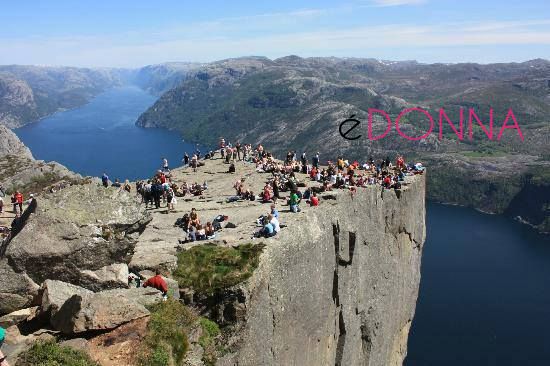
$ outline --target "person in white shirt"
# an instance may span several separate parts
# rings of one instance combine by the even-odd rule
[[[280,225],[278,219],[274,216],[270,214],[269,216],[271,217],[270,222],[272,225],[276,234],[279,233],[280,229]]]

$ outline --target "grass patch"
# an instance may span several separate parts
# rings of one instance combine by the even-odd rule
[[[211,366],[215,365],[217,358],[217,351],[215,343],[215,339],[220,333],[220,329],[218,325],[214,322],[206,318],[202,317],[199,320],[202,330],[202,334],[199,339],[199,343],[204,351],[202,360],[206,365]]]
[[[187,307],[178,301],[170,298],[168,301],[157,303],[150,308],[151,316],[148,326],[145,342],[146,348],[140,362],[141,366],[165,366],[180,365],[183,361],[189,346],[187,334],[191,326],[196,320],[196,315],[191,312]]]
[[[49,341],[45,342],[38,342],[32,345],[32,347],[19,356],[17,365],[24,366],[100,366],[90,358],[85,352],[76,350],[69,347],[65,347],[61,346],[54,341]]]
[[[218,290],[233,286],[249,278],[257,267],[259,263],[259,257],[264,247],[264,244],[247,244],[241,245],[235,248],[231,247],[223,247],[208,243],[208,244],[196,246],[179,254],[178,257],[178,268],[173,272],[173,276],[178,282],[181,287],[189,287],[200,293],[211,294]]]

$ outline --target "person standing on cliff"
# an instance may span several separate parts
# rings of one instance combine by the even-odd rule
[[[314,156],[312,160],[313,167],[314,166],[317,170],[319,167],[319,163],[320,159],[319,156],[319,152],[317,152]]]
[[[169,170],[169,165],[168,161],[165,157],[163,158],[162,159],[162,167],[164,172],[168,172]]]
[[[109,179],[108,175],[104,172],[101,179],[102,181],[103,186],[106,188],[108,187],[109,183]]]
[[[13,204],[13,212],[16,213],[17,213],[17,207],[19,207],[19,212],[21,215],[22,211],[22,207],[24,199],[22,193],[16,190],[13,196],[13,200],[12,198]]]
[[[240,142],[238,140],[236,144],[237,145],[235,145],[237,157],[238,160],[241,161],[241,150],[242,146]]]

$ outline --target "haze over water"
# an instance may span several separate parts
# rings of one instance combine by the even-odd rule
[[[470,209],[429,203],[427,214],[427,240],[424,247],[420,295],[410,337],[406,366],[424,366],[548,365],[550,361],[550,292],[548,288],[550,277],[550,238],[538,235],[531,229],[502,216],[486,215]],[[194,151],[194,145],[183,142],[179,134],[164,130],[139,128],[133,124],[140,114],[154,103],[154,97],[135,87],[126,87],[108,91],[81,108],[57,114],[15,131],[38,159],[57,161],[82,174],[100,176],[105,170],[112,179],[132,179],[149,177],[159,168],[163,155],[168,158],[172,166],[179,165],[184,152]]]

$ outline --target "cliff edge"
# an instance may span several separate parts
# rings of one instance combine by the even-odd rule
[[[283,230],[278,241],[268,240],[258,268],[249,282],[248,290],[246,323],[239,337],[238,351],[219,362],[226,365],[401,365],[406,355],[408,333],[414,315],[419,286],[422,248],[425,240],[425,177],[416,177],[399,196],[393,191],[381,191],[379,187],[362,188],[354,195],[343,191],[334,196],[335,200],[325,200],[323,206],[311,209],[304,215],[290,217],[287,230]]]

